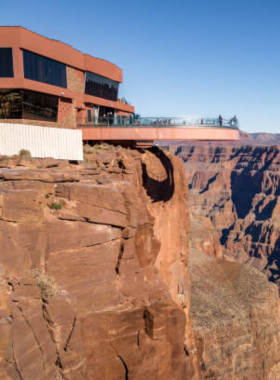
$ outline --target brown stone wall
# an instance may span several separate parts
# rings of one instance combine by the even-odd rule
[[[67,66],[66,72],[67,74],[67,87],[68,89],[78,93],[84,93],[84,75],[83,71],[75,69],[71,67]]]
[[[68,99],[60,98],[59,101],[58,122],[58,127],[65,128],[75,128],[76,126],[76,115],[75,102],[72,101]]]

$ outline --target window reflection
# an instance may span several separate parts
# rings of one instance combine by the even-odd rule
[[[22,117],[22,90],[0,90],[0,119],[18,119]]]
[[[13,71],[13,59],[12,48],[0,48],[0,77],[12,77],[14,76]]]
[[[116,101],[118,96],[118,91],[119,83],[110,79],[90,72],[86,72],[85,83],[85,93],[91,95],[110,100]]]
[[[22,119],[20,118],[36,120],[57,121],[58,107],[58,97],[46,94],[31,91],[23,90],[0,90],[0,119]]]
[[[23,118],[30,118],[38,120],[42,120],[46,119],[52,121],[57,121],[58,105],[58,97],[52,95],[34,92],[32,91],[23,91],[23,103],[22,101]]]
[[[24,76],[25,78],[65,88],[67,87],[66,70],[66,65],[61,63],[34,53],[24,50],[23,49],[24,72]]]

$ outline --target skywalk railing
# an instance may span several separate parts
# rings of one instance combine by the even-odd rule
[[[91,119],[80,118],[77,120],[77,124],[82,127],[152,127],[158,128],[171,127],[185,128],[190,127],[197,127],[195,128],[204,127],[212,127],[230,128],[239,129],[239,125],[236,116],[231,119],[217,118],[192,118],[170,117],[143,117],[123,116],[115,116],[94,117]]]

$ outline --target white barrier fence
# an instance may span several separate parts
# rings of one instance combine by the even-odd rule
[[[18,154],[21,149],[30,150],[32,157],[43,158],[50,157],[58,159],[77,160],[83,160],[83,153],[82,132],[79,130],[45,127],[31,125],[21,124],[0,123],[0,155],[5,155],[10,156],[16,154]]]

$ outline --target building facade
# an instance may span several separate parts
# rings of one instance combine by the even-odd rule
[[[49,39],[21,27],[0,27],[0,121],[66,128],[75,128],[88,122],[97,121],[104,117],[115,118],[119,116],[130,116],[134,111],[134,107],[125,103],[118,98],[118,92],[119,86],[122,81],[122,70],[113,63],[84,54],[68,45],[59,41]]]
[[[83,53],[60,41],[52,40],[30,31],[22,27],[0,27],[0,123],[13,124],[17,130],[19,124],[25,124],[30,127],[34,126],[38,127],[42,126],[74,129],[78,132],[82,132],[82,140],[89,142],[104,141],[119,142],[126,141],[135,142],[172,141],[207,140],[239,140],[238,125],[232,124],[233,118],[227,122],[214,119],[212,120],[204,119],[193,121],[180,118],[144,118],[134,114],[134,107],[119,99],[118,94],[119,86],[122,82],[122,70],[112,63]],[[42,139],[34,132],[38,139],[38,144],[43,145]],[[30,134],[31,128],[27,128],[25,141]],[[30,138],[31,147],[35,137]],[[3,126],[3,131],[10,130]],[[15,134],[14,139],[18,138]]]

